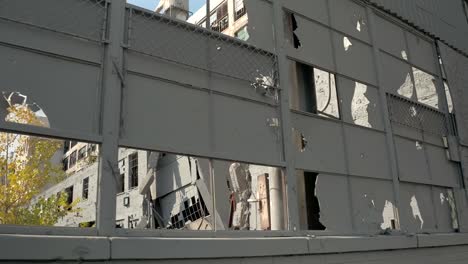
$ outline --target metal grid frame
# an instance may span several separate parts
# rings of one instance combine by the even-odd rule
[[[442,112],[420,103],[414,102],[408,99],[392,94],[387,93],[387,99],[389,111],[389,117],[392,123],[394,123],[405,126],[435,135],[440,135],[444,136],[448,134],[448,130],[446,124],[446,115]]]
[[[128,34],[127,38],[129,50],[141,53],[171,62],[249,82],[256,88],[262,87],[266,89],[271,88],[277,89],[279,86],[278,81],[277,56],[270,52],[258,48],[238,39],[182,21],[159,14],[151,12],[132,6],[128,6]],[[151,38],[147,36],[156,36]]]

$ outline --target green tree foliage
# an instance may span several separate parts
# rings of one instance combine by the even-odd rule
[[[72,212],[71,208],[78,202],[67,204],[67,197],[65,193],[51,197],[37,197],[45,188],[57,182],[57,179],[63,179],[64,174],[60,165],[52,163],[52,158],[63,145],[63,141],[16,134],[5,133],[1,132],[0,137],[0,223],[18,225],[53,225],[68,213]],[[9,107],[7,121],[38,126],[46,126],[26,105],[15,105]]]

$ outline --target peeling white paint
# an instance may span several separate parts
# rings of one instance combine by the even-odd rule
[[[401,52],[401,56],[404,60],[408,60],[408,58],[407,54],[405,50],[402,50]]]
[[[413,96],[414,90],[413,84],[412,82],[410,73],[408,73],[406,77],[405,81],[400,87],[397,92],[398,94],[407,98],[411,98]]]
[[[381,225],[381,229],[383,230],[387,229],[392,228],[392,220],[396,219],[395,218],[394,211],[394,207],[392,202],[387,200],[385,201],[385,205],[382,211],[382,215],[383,221]]]
[[[369,115],[368,110],[370,102],[366,96],[367,89],[367,85],[362,84],[355,81],[354,95],[352,100],[351,111],[352,119],[355,124],[367,127],[372,127],[369,121]]]
[[[413,216],[415,220],[419,220],[420,222],[420,229],[422,229],[424,224],[424,221],[421,214],[419,207],[418,202],[415,196],[413,195],[411,198],[410,204],[412,211]]]
[[[417,150],[422,150],[423,149],[423,145],[420,143],[422,142],[416,141],[415,145]]]
[[[349,37],[344,37],[343,40],[343,44],[345,51],[348,51],[351,46],[353,45],[351,41],[347,38]]]

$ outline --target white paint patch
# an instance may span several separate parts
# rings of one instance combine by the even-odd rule
[[[357,21],[356,30],[360,32],[361,32],[361,24],[359,20]]]
[[[345,51],[348,51],[351,46],[353,45],[351,41],[347,38],[349,37],[344,37],[343,40],[343,44]]]
[[[415,107],[413,106],[411,106],[409,110],[410,112],[411,117],[415,117],[418,113]]]
[[[392,228],[392,220],[395,219],[394,212],[394,208],[393,203],[387,200],[383,209],[382,214],[383,221],[381,225],[381,229],[384,230],[390,228]]]
[[[410,205],[412,209],[412,213],[415,220],[419,220],[420,222],[420,229],[424,228],[423,227],[424,221],[421,214],[417,200],[415,196],[413,195],[411,198]]]
[[[407,54],[405,50],[402,50],[401,52],[401,56],[404,60],[408,60],[408,58]]]
[[[448,200],[447,196],[446,198],[444,194],[445,193],[440,193],[440,201],[442,206],[446,200]]]
[[[410,73],[408,73],[406,77],[405,81],[400,87],[397,92],[398,94],[407,98],[411,98],[413,95],[414,90],[412,81]]]
[[[422,150],[423,149],[423,145],[418,141],[416,141],[415,145],[417,150]]]

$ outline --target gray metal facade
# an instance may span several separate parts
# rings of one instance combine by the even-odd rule
[[[251,38],[249,43],[128,5],[122,0],[0,0],[0,89],[4,92],[19,91],[40,105],[47,114],[51,128],[34,127],[0,120],[1,131],[94,142],[100,144],[97,227],[88,229],[0,226],[0,261],[57,260],[119,261],[191,258],[204,262],[208,258],[226,258],[234,263],[292,262],[349,263],[374,258],[377,263],[390,263],[403,253],[409,256],[401,263],[428,263],[435,262],[466,263],[468,239],[468,201],[465,187],[468,182],[467,82],[468,58],[454,49],[468,53],[468,25],[462,23],[463,11],[455,1],[371,1],[392,11],[434,37],[421,32],[364,1],[340,0],[246,0]],[[287,199],[287,225],[283,232],[181,232],[115,229],[116,213],[116,183],[119,147],[150,150],[279,167],[284,171]],[[336,79],[340,118],[336,120],[292,108],[291,85],[296,77],[291,68],[297,62],[332,73]],[[300,186],[296,171],[318,172],[317,191],[326,232],[301,231]],[[365,87],[368,126],[358,124],[352,111],[358,87]],[[437,106],[429,105],[419,96],[428,80],[436,87]],[[298,49],[293,43],[288,21],[292,13],[297,23],[295,33],[301,44]],[[446,74],[455,111],[451,115],[444,87],[443,70]],[[393,223],[395,229],[388,234],[381,227],[387,220]],[[296,143],[298,135],[306,139],[307,145],[301,149]],[[339,255],[333,253],[364,252]],[[440,67],[438,53],[443,63]]]

